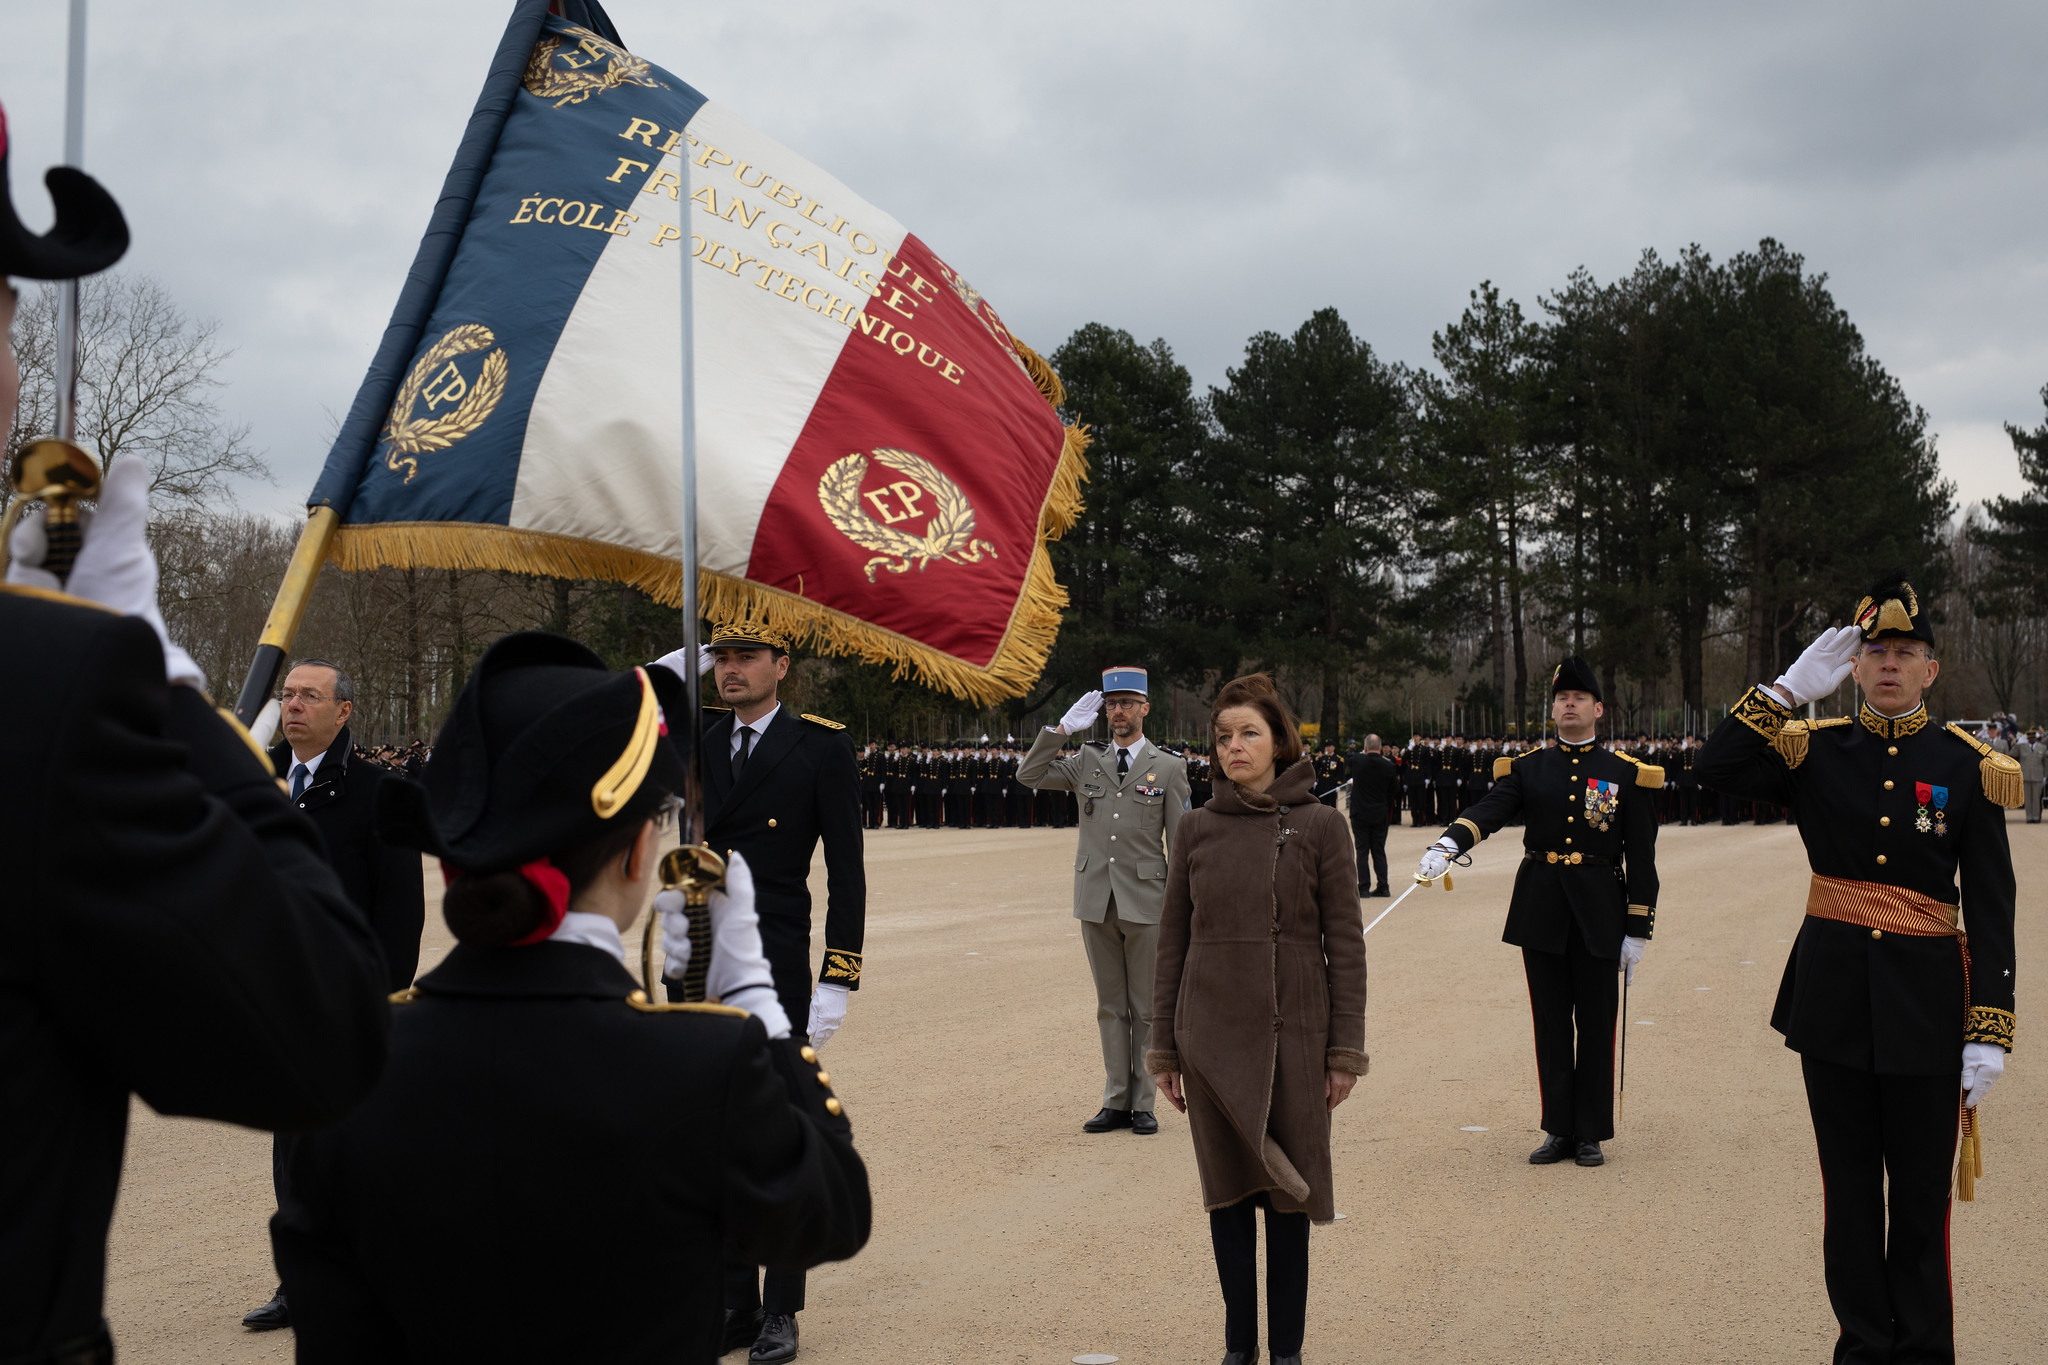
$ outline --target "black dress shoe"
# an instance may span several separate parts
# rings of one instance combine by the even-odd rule
[[[1273,1355],[1270,1359],[1272,1365],[1302,1365],[1302,1356],[1300,1352],[1286,1356]]]
[[[1529,1155],[1529,1164],[1542,1165],[1555,1164],[1573,1155],[1575,1145],[1573,1139],[1567,1136],[1547,1134],[1543,1144]]]
[[[759,1335],[749,1352],[748,1359],[756,1365],[777,1365],[794,1359],[798,1353],[798,1329],[794,1315],[766,1314]]]
[[[736,1310],[728,1309],[724,1311],[724,1325],[719,1352],[721,1356],[736,1350],[750,1348],[759,1337],[764,1319],[764,1313],[760,1308],[748,1310]]]
[[[1386,898],[1391,896],[1391,892],[1390,888],[1384,886],[1370,893],[1373,897],[1382,898]]]
[[[1223,1359],[1222,1365],[1253,1365],[1253,1352],[1229,1351]]]
[[[1599,1141],[1579,1140],[1576,1145],[1574,1160],[1580,1167],[1596,1167],[1604,1164],[1604,1158]]]
[[[1135,1135],[1155,1135],[1158,1131],[1158,1124],[1155,1114],[1150,1111],[1132,1111],[1130,1118],[1130,1126]]]
[[[244,1326],[255,1331],[266,1331],[289,1327],[292,1323],[285,1293],[280,1286],[266,1304],[247,1314],[241,1321]]]
[[[1084,1122],[1082,1131],[1090,1133],[1101,1133],[1132,1126],[1132,1111],[1104,1107],[1092,1118]]]

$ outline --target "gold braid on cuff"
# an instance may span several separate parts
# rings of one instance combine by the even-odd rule
[[[1965,1042],[1989,1043],[1999,1045],[2008,1051],[2012,1049],[2016,1020],[2012,1012],[1989,1007],[1977,1006],[1971,1008],[1966,1019]]]

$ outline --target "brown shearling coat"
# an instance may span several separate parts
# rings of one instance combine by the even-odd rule
[[[1149,1072],[1182,1074],[1206,1209],[1221,1208],[1268,1190],[1275,1210],[1308,1213],[1314,1222],[1333,1221],[1334,1202],[1326,1069],[1365,1075],[1364,1030],[1366,967],[1353,841],[1343,814],[1314,800],[1314,765],[1305,759],[1286,769],[1264,794],[1219,779],[1214,798],[1182,819],[1173,847],[1158,945]]]

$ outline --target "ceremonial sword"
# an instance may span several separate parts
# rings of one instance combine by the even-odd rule
[[[1363,933],[1367,934],[1382,920],[1418,889],[1425,885],[1430,885],[1433,879],[1424,877],[1418,873],[1415,878],[1415,882],[1397,898],[1364,929]],[[1444,888],[1448,893],[1452,888],[1450,877],[1447,872],[1443,877]]]
[[[1626,1053],[1628,1030],[1628,990],[1632,973],[1624,967],[1624,982],[1622,1000],[1621,1054],[1619,1072],[1619,1093],[1617,1103],[1617,1122],[1625,1116]]]

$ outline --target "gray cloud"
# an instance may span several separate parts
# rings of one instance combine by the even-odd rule
[[[1385,355],[1418,363],[1476,282],[1489,277],[1528,307],[1580,264],[1611,279],[1648,247],[1668,256],[1694,241],[1721,257],[1773,235],[1807,256],[1940,432],[1945,465],[1968,499],[2019,488],[2002,421],[2038,424],[2048,367],[2048,265],[2039,235],[2048,183],[2048,108],[2036,93],[2048,46],[2048,14],[2028,5],[1799,4],[1658,8],[1604,4],[1042,3],[1028,8],[792,1],[769,7],[681,6],[617,0],[609,8],[629,43],[885,206],[986,292],[1019,334],[1046,348],[1091,319],[1166,338],[1203,382],[1220,382],[1252,331],[1287,328],[1332,303]],[[93,5],[87,164],[121,196],[138,234],[132,265],[156,275],[238,347],[228,401],[278,468],[278,487],[250,489],[251,504],[289,509],[305,494],[381,332],[510,6],[503,2],[167,5],[101,0]],[[13,188],[26,219],[48,220],[35,178],[60,148],[64,6],[47,0],[11,10],[0,80],[14,135]]]

